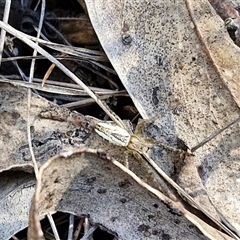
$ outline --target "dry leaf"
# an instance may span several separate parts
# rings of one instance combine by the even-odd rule
[[[106,211],[106,207],[101,203],[104,202],[108,205],[112,195],[105,194],[101,195],[101,202],[97,196],[106,188],[108,192],[114,195],[115,202],[110,212],[118,218],[118,212],[126,198],[128,202],[128,209],[122,208],[121,217],[118,222],[119,225],[125,224],[129,225],[128,221],[125,221],[125,214],[130,217],[133,223],[128,233],[123,227],[121,232],[118,231],[119,227],[106,213],[101,223],[110,230],[122,235],[123,239],[130,231],[134,236],[140,234],[153,237],[175,235],[170,231],[175,222],[179,223],[180,228],[186,229],[191,223],[179,216],[173,213],[168,214],[168,208],[151,195],[148,195],[146,190],[142,190],[135,182],[129,184],[126,176],[118,170],[111,171],[108,167],[104,168],[98,166],[105,163],[94,156],[94,162],[86,169],[87,173],[82,175],[82,167],[81,162],[78,158],[73,161],[73,166],[70,165],[70,159],[61,159],[61,165],[56,173],[60,175],[59,180],[62,183],[59,186],[64,189],[64,185],[60,180],[63,176],[69,180],[63,181],[66,185],[76,173],[80,176],[80,180],[73,189],[83,195],[81,197],[67,196],[73,192],[66,191],[62,197],[64,203],[61,208],[56,208],[56,210],[67,212],[90,214],[95,211]],[[120,148],[110,144],[98,136],[93,131],[89,137],[89,128],[93,118],[84,118],[80,115],[76,114],[71,114],[67,111],[50,103],[43,99],[33,94],[32,99],[31,118],[32,133],[34,137],[33,142],[35,154],[38,145],[43,147],[40,155],[36,154],[39,165],[46,161],[52,146],[62,146],[57,151],[68,147],[84,145],[103,149],[111,154],[116,156],[122,163],[125,159],[124,148]],[[8,182],[9,169],[17,169],[21,171],[32,170],[31,165],[31,159],[23,159],[20,157],[22,146],[28,149],[25,131],[26,131],[26,89],[18,87],[14,87],[8,84],[1,84],[1,109],[2,113],[1,124],[3,134],[2,141],[8,140],[8,145],[1,149],[1,176]],[[23,225],[18,222],[15,225],[10,225],[12,229],[7,233],[8,235],[16,232],[26,226],[26,220],[29,203],[32,191],[27,188],[24,179],[19,178],[24,182],[23,187],[13,179],[17,184],[12,187],[12,191],[21,191],[21,205],[18,198],[11,198],[12,202],[19,201],[17,211],[23,213],[18,215],[22,219]],[[138,175],[145,179],[152,180],[151,175],[146,174],[146,169],[137,161],[129,157],[132,167]],[[59,195],[50,200],[48,197],[48,192],[40,195],[43,200],[43,204],[54,208],[60,204],[58,200]],[[86,182],[93,180],[100,175],[102,180],[108,184],[104,188],[101,182],[96,186],[95,198]],[[161,214],[172,223],[163,223],[170,226],[170,228],[155,228],[155,222],[164,219],[158,215]],[[181,234],[193,235],[199,237],[199,239],[204,239],[193,226],[193,230],[184,230]],[[148,225],[141,224],[142,220],[137,218],[139,214],[147,223],[146,213],[152,219]],[[137,211],[140,206],[143,208],[142,213],[138,212],[137,216],[132,217],[132,213]],[[43,207],[41,214],[45,214],[54,210]],[[103,217],[96,213],[93,218],[93,223],[99,223],[99,219],[95,215]],[[6,200],[9,193],[2,191],[2,198]],[[48,175],[46,181],[57,180],[50,178],[55,176],[54,174]],[[79,135],[75,136],[70,134],[79,129]],[[122,185],[133,186],[134,188],[125,189]],[[3,219],[0,227],[5,227],[5,219]],[[34,223],[37,224],[38,216],[36,214]],[[88,200],[79,203],[79,199],[86,199]],[[149,207],[149,212],[145,212],[145,207]],[[21,210],[22,204],[28,205]],[[75,210],[69,210],[69,206],[75,208]],[[42,117],[50,117],[53,119],[45,119]],[[89,161],[93,158],[91,157],[84,160]],[[76,141],[75,145],[69,140]],[[7,207],[2,208],[9,212]],[[60,194],[60,189],[55,190]],[[8,199],[5,204],[10,204]],[[140,231],[135,231],[138,226]],[[93,196],[95,201],[90,200]],[[63,122],[68,119],[70,122]],[[85,124],[85,128],[80,127]],[[55,140],[54,136],[59,136]],[[30,182],[32,187],[34,182]],[[12,211],[9,216],[13,216]],[[143,226],[147,226],[144,231]],[[63,175],[65,169],[67,172]],[[18,117],[17,121],[14,116]],[[121,175],[117,178],[117,174]],[[104,224],[106,220],[108,224]],[[155,211],[152,217],[153,210]],[[29,156],[25,154],[22,156]]]
[[[92,223],[101,223],[111,231],[115,232],[124,239],[128,235],[137,236],[142,235],[151,238],[162,236],[170,236],[175,238],[176,232],[171,231],[175,223],[180,226],[181,234],[197,237],[200,239],[204,239],[189,222],[170,210],[156,198],[151,195],[148,195],[146,190],[142,190],[137,184],[131,180],[125,180],[129,178],[119,170],[100,166],[105,163],[99,158],[91,156],[83,157],[84,161],[91,161],[93,157],[93,162],[82,172],[84,166],[79,158],[74,158],[71,166],[71,158],[60,158],[60,165],[54,168],[57,171],[52,174],[46,174],[42,181],[47,181],[50,188],[44,186],[44,192],[40,194],[40,203],[44,205],[41,209],[40,216],[56,210],[78,214],[89,214],[94,213]],[[39,123],[45,123],[45,128],[42,128],[41,134],[46,135],[47,126],[55,128],[61,124],[63,131],[65,123],[69,132],[77,128],[72,125],[81,125],[86,121],[86,130],[92,119],[82,118],[82,115],[74,115],[63,109],[55,106],[42,99],[38,102],[39,97],[33,95],[32,104],[34,108],[32,124],[34,127],[37,122],[39,127],[43,125]],[[2,99],[8,99],[2,102],[2,107],[7,110],[5,113],[4,123],[5,129],[11,129],[13,122],[15,129],[12,133],[18,129],[24,129],[22,125],[15,125],[14,121],[5,121],[12,118],[12,109],[17,110],[21,110],[22,118],[26,118],[26,106],[23,100],[26,98],[26,92],[24,88],[16,88],[7,84],[2,84]],[[100,148],[116,156],[120,161],[124,161],[124,148],[116,147],[103,140],[91,131],[91,137],[84,141],[86,145],[97,148]],[[132,167],[138,175],[145,179],[150,178],[151,180],[151,175],[146,174],[146,169],[132,158],[129,157]],[[8,166],[5,171],[10,168],[13,169],[26,170],[24,165],[20,163],[17,165],[12,164],[11,154],[6,154],[5,159],[11,161],[7,162]],[[100,176],[101,182],[96,186],[95,197],[93,195],[91,188],[89,189],[87,183],[90,177],[90,182]],[[30,199],[28,190],[16,184],[14,191],[20,188],[23,195],[21,199],[25,200]],[[112,219],[119,215],[120,209],[122,214],[118,224],[121,225],[126,224],[130,227],[119,231],[119,227]],[[109,212],[114,216],[106,215],[106,207],[103,203],[109,204],[111,197],[116,201]],[[162,220],[163,218],[168,220],[164,220],[166,227],[160,229],[155,227],[157,222]],[[135,186],[133,188],[121,191],[122,184],[126,182],[131,182],[130,186]],[[76,174],[80,177],[71,189],[68,185]],[[42,117],[50,114],[51,117],[58,120],[41,119],[34,114],[39,114],[40,110]],[[38,214],[31,217],[31,223],[38,223]],[[105,193],[105,189],[113,195],[103,194],[100,202],[98,194]],[[24,226],[17,223],[17,226],[13,226],[15,232]],[[127,213],[125,208],[120,207],[127,201],[128,206]],[[26,208],[20,216],[26,220]],[[13,137],[9,137],[9,144],[14,144]],[[41,153],[46,154],[49,149],[45,147]],[[61,122],[60,121],[70,120],[72,124]],[[38,207],[33,207],[35,215],[37,213]],[[80,205],[77,199],[85,199]],[[103,220],[99,212],[105,213]],[[149,223],[146,217],[146,213],[151,220]],[[32,229],[36,234],[36,229],[31,226],[30,230]],[[130,213],[138,212],[136,217]],[[48,157],[44,154],[43,162]],[[81,196],[74,197],[74,194],[81,194]],[[186,227],[190,225],[192,229],[191,231]],[[157,225],[162,226],[163,223],[158,222]],[[45,166],[51,164],[51,159]],[[51,141],[51,136],[46,142]],[[59,156],[53,159],[59,160]],[[54,170],[50,166],[49,171]],[[107,184],[105,187],[101,181]],[[130,219],[126,221],[128,214]],[[150,209],[148,213],[145,208]],[[65,132],[58,132],[58,135]],[[92,196],[95,199],[93,204]],[[15,101],[15,96],[19,97]],[[133,224],[129,226],[129,221]],[[147,226],[144,231],[143,226]],[[35,238],[30,237],[30,239],[39,239]],[[60,144],[65,145],[63,141]],[[55,207],[61,205],[61,208]],[[1,176],[6,173],[2,172]],[[143,209],[141,213],[139,209]],[[63,140],[63,137],[58,139]],[[59,198],[62,199],[59,203]],[[196,218],[196,223],[199,224]],[[54,131],[61,131],[59,129]],[[8,194],[3,193],[4,196]],[[156,212],[153,213],[154,208]],[[2,225],[4,227],[4,220]],[[70,207],[74,208],[69,210]]]
[[[9,84],[1,83],[0,92],[0,169],[1,188],[0,195],[0,201],[2,213],[0,219],[0,230],[2,239],[8,239],[14,234],[26,227],[28,223],[28,214],[31,200],[34,190],[35,181],[33,176],[22,171],[33,172],[32,164],[26,135],[27,127],[27,100],[26,89],[21,87],[15,87]],[[88,120],[81,115],[77,113],[74,119],[74,124],[65,121],[67,117],[75,116],[64,109],[59,108],[55,105],[40,97],[33,94],[31,99],[30,122],[31,120],[32,140],[33,148],[36,159],[39,165],[43,164],[50,156],[55,155],[65,148],[81,146],[88,141],[90,129],[87,128],[93,119],[88,118]],[[53,114],[58,113],[63,117],[62,121],[56,121],[49,119],[40,118],[40,114],[44,112]]]
[[[0,172],[15,168],[26,171],[32,171],[32,165],[27,138],[27,102],[26,89],[14,87],[8,84],[1,83],[0,92],[0,133]],[[40,165],[44,163],[48,158],[57,154],[65,147],[79,147],[87,141],[89,129],[81,127],[81,124],[85,125],[91,121],[78,114],[78,127],[74,126],[72,123],[60,121],[54,121],[40,117],[40,113],[44,111],[50,111],[55,112],[59,110],[57,106],[52,104],[43,98],[33,94],[31,101],[30,118],[30,123],[32,134],[32,144],[36,159]],[[61,115],[68,114],[70,112],[64,113],[64,109],[61,109]],[[72,136],[74,143],[67,143]],[[74,134],[74,132],[75,130],[79,130]]]
[[[8,171],[0,174],[0,207],[1,211],[0,218],[0,225],[1,239],[9,239],[15,234],[28,226],[29,207],[34,193],[35,177],[31,174],[15,171]]]
[[[120,239],[157,239],[161,238],[182,239],[208,239],[200,234],[192,224],[162,203],[155,196],[151,195],[137,184],[127,175],[121,171],[112,164],[103,160],[96,156],[88,153],[84,153],[84,149],[62,154],[51,159],[41,167],[40,172],[39,179],[30,213],[30,222],[28,235],[29,239],[41,239],[41,232],[38,228],[36,219],[38,218],[37,212],[39,211],[40,216],[53,212],[58,211],[68,212],[77,215],[89,215],[91,224],[99,224],[105,227]],[[39,232],[38,236],[35,234]]]
[[[157,115],[163,116],[154,122],[163,132],[155,137],[169,143],[176,143],[179,138],[183,140],[190,149],[211,134],[239,116],[240,93],[239,82],[239,69],[238,64],[240,52],[229,37],[227,33],[223,22],[206,0],[197,1],[183,0],[175,2],[169,0],[148,2],[144,1],[96,1],[86,0],[90,18],[100,41],[111,62],[143,118],[147,119]],[[194,178],[201,178],[201,181],[214,205],[218,210],[237,230],[240,235],[239,208],[240,197],[239,190],[239,156],[240,146],[239,142],[240,132],[238,123],[196,151],[195,156],[197,171],[191,172]],[[160,166],[163,158],[159,159],[155,158]]]
[[[8,239],[14,234],[27,227],[28,223],[28,216],[31,200],[33,195],[35,182],[33,176],[23,171],[33,172],[32,164],[26,135],[27,127],[27,100],[26,89],[15,87],[9,84],[1,83],[0,90],[0,164],[0,200],[1,208],[0,225],[1,239]],[[58,153],[65,147],[81,146],[85,140],[87,142],[89,128],[82,129],[80,124],[86,120],[79,114],[77,119],[74,120],[78,122],[78,128],[71,123],[65,122],[54,121],[47,119],[41,119],[39,116],[40,112],[51,109],[51,111],[59,109],[46,100],[33,94],[31,103],[30,117],[33,141],[32,141],[34,152],[39,165],[45,162],[49,157]],[[78,129],[78,135],[74,137],[74,130]],[[70,140],[76,140],[70,144]]]

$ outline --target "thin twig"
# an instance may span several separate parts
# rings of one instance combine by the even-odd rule
[[[75,61],[81,64],[81,66],[86,67],[86,63],[97,66],[102,69],[114,75],[117,75],[116,71],[113,69],[107,66],[96,61],[90,60],[89,59],[90,56],[80,57],[82,56],[74,56],[68,55],[62,56],[64,55],[55,54],[57,55],[53,55],[56,59],[60,60],[64,60],[63,59]],[[26,60],[33,59],[33,57],[33,56],[9,56],[6,58],[2,58],[2,62],[8,62],[16,60]],[[37,55],[39,56],[34,57],[36,59],[45,59],[44,56],[43,56]],[[91,70],[92,70],[92,68],[88,68]]]
[[[18,240],[20,239],[15,236],[10,237],[14,240]]]
[[[32,158],[32,162],[33,162],[36,179],[38,179],[38,168],[34,153],[32,145],[30,125],[30,117],[31,99],[31,89],[28,89],[27,94],[27,120],[28,118],[27,125],[27,132],[29,147],[30,153]],[[42,0],[41,12],[39,24],[39,31],[37,32],[37,36],[36,40],[37,40],[35,44],[38,45],[38,40],[40,36],[41,31],[43,24],[45,8],[46,4],[45,0]],[[35,63],[35,59],[33,58],[31,62],[30,72],[29,79],[29,83],[32,83],[32,81],[34,74]],[[38,50],[34,49],[33,56],[34,58],[37,54],[37,51]]]
[[[13,84],[14,85],[39,90],[46,92],[74,96],[85,97],[89,95],[84,91],[83,91],[79,85],[68,83],[62,82],[58,82],[49,80],[47,84],[42,87],[40,83],[43,81],[41,79],[33,78],[33,83],[25,82],[18,80],[14,80],[18,77],[17,76],[13,76],[9,75],[11,76],[5,76],[0,78],[0,82],[4,82]],[[118,91],[114,90],[100,88],[94,87],[89,87],[90,89],[100,96],[100,100],[102,95],[103,96],[107,95],[114,96],[118,96],[127,97],[129,96],[125,90]]]
[[[93,233],[97,228],[98,226],[97,225],[92,227],[84,234],[84,236],[79,240],[88,240],[88,239]]]
[[[34,11],[36,11],[39,5],[41,0],[38,0],[38,1],[35,6]]]
[[[81,218],[79,221],[79,222],[76,228],[73,236],[73,240],[75,240],[79,239],[79,237],[81,230],[83,226],[84,220],[84,218]]]
[[[74,225],[74,216],[75,215],[71,214],[69,216],[69,222],[68,235],[67,240],[73,240]]]
[[[84,220],[84,235],[89,231],[90,227],[89,220],[87,216]]]
[[[38,179],[38,175],[39,171],[38,170],[38,166],[35,157],[32,145],[31,131],[30,128],[30,118],[31,98],[31,89],[28,89],[27,96],[27,132],[29,147],[30,153],[32,158],[32,162],[33,162],[36,179]],[[45,12],[46,2],[45,0],[42,0],[41,9],[41,11],[37,36],[36,46],[38,45],[38,41],[41,33],[41,31],[43,24]],[[56,240],[60,240],[60,238],[55,224],[51,214],[47,214],[47,217],[51,226],[54,236]],[[31,83],[34,75],[35,63],[36,60],[33,58],[31,62],[30,72],[29,77],[29,83]],[[33,57],[37,56],[37,51],[34,47]]]
[[[8,23],[9,16],[11,5],[11,0],[6,0],[5,3],[4,13],[3,17],[3,21],[4,23]],[[1,28],[0,43],[0,67],[1,65],[2,59],[2,55],[4,47],[6,32],[6,30],[2,29]]]
[[[49,28],[53,31],[51,32],[55,32],[58,36],[59,40],[60,38],[64,44],[71,46],[71,45],[68,41],[60,31],[57,31],[59,30],[52,25],[46,21],[46,23],[45,23],[48,27]]]
[[[47,217],[48,219],[52,230],[55,238],[55,240],[60,240],[60,239],[56,226],[51,214],[47,214]]]
[[[109,61],[106,56],[105,53],[97,50],[93,50],[84,48],[71,46],[67,46],[62,44],[54,43],[47,40],[39,39],[38,42],[43,45],[57,51],[66,53],[70,55],[75,56],[77,57],[95,61],[109,62]],[[17,33],[15,32],[20,32],[21,34],[21,38],[25,38],[31,40],[31,41],[35,41],[38,39],[37,38],[30,35],[28,35],[13,28],[10,30],[13,31],[12,35],[16,36]],[[8,25],[4,28],[6,29],[11,26]],[[9,32],[8,30],[5,31]]]
[[[238,117],[238,118],[234,120],[221,129],[218,130],[214,133],[202,141],[190,150],[192,151],[190,152],[193,152],[197,150],[197,149],[201,147],[214,138],[228,128],[234,124],[239,122],[240,121],[240,117]]]

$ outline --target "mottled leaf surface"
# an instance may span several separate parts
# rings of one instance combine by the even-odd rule
[[[206,0],[196,1],[185,0],[175,1],[97,1],[87,0],[86,2],[91,20],[101,43],[112,64],[117,72],[143,118],[148,119],[152,117],[162,115],[154,122],[161,131],[155,138],[176,146],[177,138],[182,139],[190,149],[201,141],[240,115],[239,106],[239,69],[238,64],[240,52],[229,37],[222,21],[211,6]],[[239,215],[240,211],[239,206],[240,199],[239,188],[239,157],[240,145],[238,140],[240,136],[239,125],[236,124],[199,149],[195,153],[195,168],[192,179],[200,177],[201,181],[214,205],[228,221],[240,231]],[[194,189],[186,188],[194,196],[198,195]],[[181,174],[182,182],[190,178]],[[162,158],[155,157],[155,161],[161,164]],[[192,186],[186,182],[184,185]]]

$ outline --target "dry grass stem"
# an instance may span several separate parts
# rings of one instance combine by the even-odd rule
[[[106,113],[113,121],[123,128],[125,127],[125,125],[121,119],[117,116],[113,114],[106,104],[99,99],[96,94],[89,89],[87,85],[86,85],[74,74],[55,58],[50,54],[35,43],[28,38],[26,38],[26,34],[23,34],[23,33],[0,21],[0,27],[4,29],[11,34],[22,40],[25,43],[32,48],[36,50],[42,55],[46,57],[47,59],[53,63],[75,82],[79,85],[88,93],[90,97],[92,97],[95,101]]]

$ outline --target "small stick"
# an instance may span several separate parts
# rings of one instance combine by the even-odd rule
[[[191,152],[193,152],[197,150],[197,149],[201,147],[208,142],[214,138],[228,128],[234,124],[239,122],[240,121],[240,117],[238,117],[238,118],[234,120],[221,129],[218,130],[214,133],[205,139],[201,142],[191,149]]]
[[[4,23],[8,23],[9,16],[11,5],[11,0],[6,0],[5,3],[4,13],[3,17],[3,21]],[[0,42],[0,67],[1,65],[2,59],[2,55],[5,41],[6,31],[7,30],[1,29]]]

